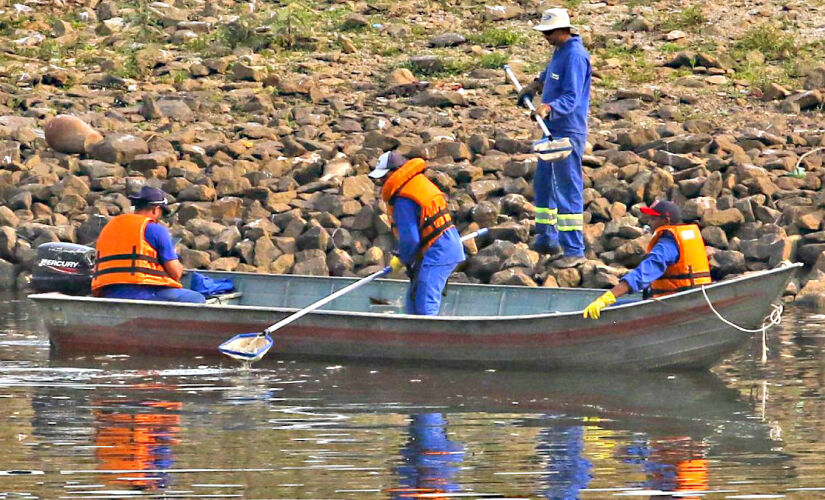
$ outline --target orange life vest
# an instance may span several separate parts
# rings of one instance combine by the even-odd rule
[[[653,296],[663,295],[673,293],[702,285],[711,284],[710,268],[705,245],[701,235],[699,227],[695,224],[681,224],[677,225],[667,225],[657,228],[646,250],[650,252],[663,234],[667,232],[672,235],[677,244],[680,255],[677,262],[667,267],[665,274],[650,285]]]
[[[135,214],[122,214],[110,220],[101,232],[97,242],[97,258],[92,283],[93,294],[98,295],[101,288],[109,285],[120,284],[134,284],[182,288],[181,284],[169,275],[158,260],[157,251],[145,240],[145,229],[151,219],[143,215]]]
[[[423,174],[427,164],[420,158],[413,158],[391,173],[385,182],[382,191],[382,198],[388,205],[388,213],[393,229],[397,237],[397,230],[394,226],[392,200],[398,196],[413,200],[421,209],[419,224],[419,229],[421,241],[420,252],[421,256],[448,229],[454,226],[452,217],[447,208],[446,196],[438,187]]]

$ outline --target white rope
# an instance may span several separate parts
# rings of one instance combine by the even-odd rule
[[[756,329],[747,329],[733,323],[725,318],[715,309],[708,296],[704,284],[701,288],[703,295],[709,307],[719,320],[728,325],[744,333],[755,333],[762,332],[762,362],[765,363],[767,359],[767,345],[766,341],[767,331],[770,327],[781,324],[782,314],[785,308],[780,304],[771,304],[772,310],[770,314],[764,319],[760,328]]]
[[[814,149],[813,149],[801,155],[798,160],[795,169],[798,169],[803,159],[813,153],[820,151],[825,150],[825,147],[819,147]]]

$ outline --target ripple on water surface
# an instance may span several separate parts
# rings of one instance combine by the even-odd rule
[[[278,359],[276,349],[250,370],[241,370],[231,361],[216,359],[160,359],[113,356],[61,358],[49,352],[47,337],[38,329],[36,312],[30,302],[0,300],[0,446],[5,450],[0,472],[0,498],[120,498],[147,497],[224,498],[565,498],[811,498],[825,495],[825,466],[819,436],[825,407],[822,318],[791,311],[769,338],[769,363],[759,364],[759,339],[709,373],[596,374],[503,372],[301,362]]]

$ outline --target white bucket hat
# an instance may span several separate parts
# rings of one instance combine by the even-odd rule
[[[567,9],[561,8],[551,8],[543,11],[539,24],[533,26],[533,29],[542,32],[563,28],[569,28],[574,29],[570,22],[569,15]]]

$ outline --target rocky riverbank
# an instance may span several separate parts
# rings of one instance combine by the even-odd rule
[[[393,243],[384,206],[366,172],[381,152],[392,149],[428,159],[430,177],[447,191],[461,232],[489,226],[489,236],[466,245],[470,258],[457,280],[534,286],[609,287],[640,261],[650,236],[640,228],[638,207],[663,197],[678,201],[689,221],[697,221],[708,245],[715,278],[770,268],[785,260],[803,261],[807,270],[788,287],[787,297],[825,308],[825,193],[823,189],[825,66],[821,64],[823,4],[819,2],[749,2],[688,6],[672,1],[567,2],[593,55],[594,81],[591,129],[585,162],[587,263],[561,270],[527,248],[533,225],[531,178],[537,163],[529,148],[538,134],[528,116],[514,105],[514,93],[499,67],[508,61],[526,81],[540,70],[549,52],[529,26],[548,2],[305,2],[101,1],[14,4],[0,0],[0,275],[0,286],[25,286],[38,244],[54,241],[92,244],[107,219],[130,208],[126,195],[149,183],[175,197],[169,224],[186,268],[344,276],[369,274],[388,262]],[[47,123],[61,114],[77,116],[102,134],[81,147],[46,141]]]

